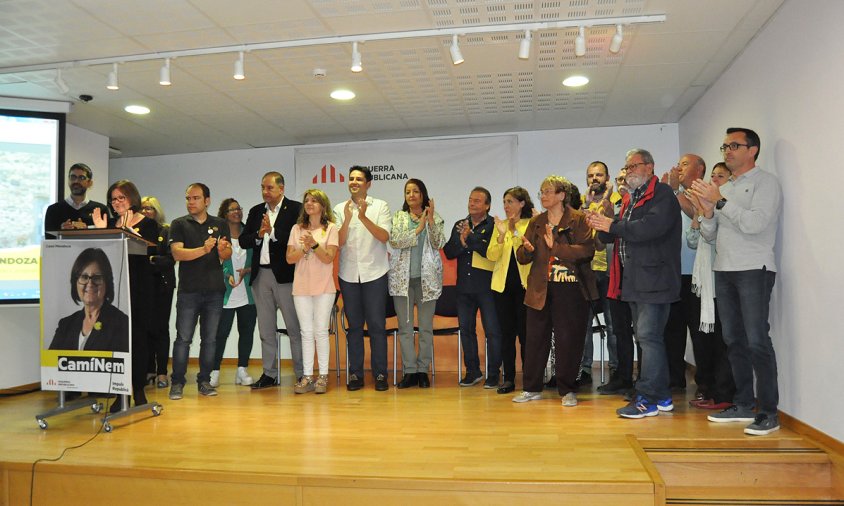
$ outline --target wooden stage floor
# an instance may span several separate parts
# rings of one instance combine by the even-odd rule
[[[785,475],[813,470],[784,494],[801,504],[844,504],[836,464],[823,471],[815,444],[787,428],[763,439],[744,436],[741,424],[711,424],[706,421],[707,412],[689,408],[685,395],[675,396],[675,412],[641,420],[619,419],[613,411],[624,403],[620,397],[596,395],[593,387],[580,394],[577,408],[562,408],[557,392],[547,391],[543,400],[520,404],[481,386],[458,388],[455,373],[438,373],[431,388],[375,392],[369,376],[364,390],[348,393],[332,373],[327,395],[295,395],[290,385],[255,392],[227,381],[234,378],[234,368],[223,369],[220,396],[202,399],[190,383],[182,401],[169,401],[166,389],[147,388],[148,397],[165,405],[161,417],[140,414],[114,423],[113,433],[102,432],[82,448],[68,451],[59,462],[40,462],[35,468],[32,505],[153,504],[347,505],[400,504],[549,504],[719,504],[723,502],[676,502],[663,474],[674,475],[664,462],[676,457],[651,459],[655,453],[701,448],[727,462],[736,458],[714,450],[728,448],[815,454],[800,461],[810,467],[790,468]],[[0,399],[0,468],[2,475],[1,505],[29,504],[33,461],[58,457],[64,448],[84,443],[101,428],[101,416],[84,409],[49,419],[49,430],[40,430],[33,416],[55,406],[55,393],[39,392]],[[704,465],[681,462],[680,468],[696,474],[709,474]],[[805,495],[806,480],[816,480],[826,492]],[[690,496],[689,481],[682,493]]]

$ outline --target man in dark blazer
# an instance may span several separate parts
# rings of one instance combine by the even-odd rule
[[[614,219],[595,212],[588,212],[588,222],[597,232],[602,243],[615,245],[610,270],[608,297],[625,301],[629,304],[633,317],[636,336],[642,348],[639,379],[636,383],[636,393],[629,405],[617,410],[618,415],[627,418],[642,418],[673,410],[669,386],[668,365],[664,341],[664,331],[672,303],[679,300],[681,281],[680,256],[682,225],[679,204],[670,186],[659,182],[654,173],[654,159],[647,150],[635,149],[628,152],[626,160],[627,180],[631,192],[624,196],[621,210]],[[619,369],[623,360],[632,362],[632,343],[618,342]]]
[[[264,202],[251,208],[244,228],[239,238],[241,248],[253,250],[252,271],[250,282],[256,307],[259,332],[262,343],[262,355],[263,375],[252,385],[253,389],[267,388],[279,384],[278,357],[277,310],[281,311],[289,339],[296,378],[300,378],[303,374],[301,335],[292,295],[294,267],[286,262],[286,250],[290,232],[300,214],[302,204],[284,197],[284,178],[279,172],[268,172],[262,177],[261,189]]]

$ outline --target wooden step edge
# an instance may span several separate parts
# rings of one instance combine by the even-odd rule
[[[725,487],[667,486],[666,491],[666,505],[721,505],[725,504],[736,505],[755,505],[776,506],[783,505],[796,506],[809,505],[844,506],[844,497],[832,487],[820,488],[788,487],[768,487],[758,488],[737,486]]]
[[[790,465],[810,464],[815,465],[820,464],[833,465],[827,453],[748,453],[726,452],[646,452],[649,458],[655,463],[690,463],[703,464],[707,463],[720,464],[731,464],[760,463]]]

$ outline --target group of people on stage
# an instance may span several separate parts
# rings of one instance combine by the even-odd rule
[[[415,178],[405,182],[403,207],[392,214],[386,202],[370,195],[372,175],[368,167],[352,166],[347,179],[350,198],[333,206],[323,191],[309,188],[300,202],[286,198],[283,174],[268,171],[261,179],[262,202],[249,209],[244,223],[242,206],[233,198],[223,199],[216,217],[209,214],[210,188],[199,182],[186,187],[187,214],[166,226],[162,209],[155,197],[141,197],[132,182],[120,181],[108,188],[109,210],[87,200],[78,186],[90,187],[93,175],[83,163],[70,167],[71,196],[48,213],[47,229],[93,226],[126,228],[156,244],[146,257],[130,258],[133,340],[133,383],[136,403],[143,403],[143,386],[149,381],[170,389],[169,399],[182,399],[190,344],[198,321],[200,339],[198,393],[216,396],[223,350],[236,316],[239,336],[236,383],[261,389],[279,385],[277,311],[281,311],[290,340],[297,394],[328,392],[329,324],[336,297],[332,265],[339,254],[339,282],[348,329],[348,391],[364,388],[364,326],[370,343],[370,367],[375,390],[388,390],[386,319],[388,308],[396,310],[403,369],[396,388],[429,387],[435,307],[444,290],[441,251],[457,264],[456,303],[465,370],[459,386],[482,385],[503,395],[517,390],[516,344],[519,340],[523,375],[522,390],[511,399],[519,403],[542,399],[549,353],[553,353],[554,386],[566,407],[576,406],[578,386],[591,382],[593,317],[603,311],[608,337],[611,377],[597,392],[627,396],[628,404],[617,411],[622,418],[642,418],[673,409],[672,391],[685,389],[685,330],[691,333],[696,365],[694,408],[713,409],[712,422],[746,422],[748,434],[767,434],[779,428],[776,362],[768,328],[768,308],[776,270],[773,250],[782,197],[776,177],[756,167],[761,141],[752,129],[728,129],[721,152],[725,155],[706,182],[704,159],[689,153],[659,180],[652,155],[642,148],[629,151],[614,188],[606,164],[596,161],[586,167],[587,191],[583,193],[564,177],[551,175],[542,180],[537,197],[541,213],[524,187],[512,187],[503,193],[504,218],[490,216],[491,194],[480,185],[469,192],[467,217],[456,222],[448,233],[424,182]],[[175,282],[174,263],[179,262],[172,375],[167,378],[168,325]],[[254,382],[246,369],[257,322],[262,346],[262,375]],[[476,325],[479,311],[486,340],[486,371],[481,371]],[[93,287],[96,276],[80,269],[71,282]],[[634,343],[639,345],[638,377],[633,381]],[[91,331],[86,318],[78,334]]]

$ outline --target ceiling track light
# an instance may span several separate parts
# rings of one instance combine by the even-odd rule
[[[56,75],[54,79],[54,82],[57,87],[62,95],[66,95],[70,90],[69,86],[67,85],[62,76],[62,71],[59,67],[56,70]]]
[[[575,39],[575,57],[581,57],[585,55],[586,51],[585,29],[582,25],[579,28],[578,34]]]
[[[452,61],[454,65],[459,65],[465,61],[459,48],[458,43],[458,35],[452,35],[452,43],[450,49],[450,53]]]
[[[160,77],[159,84],[163,86],[167,86],[171,85],[170,68],[170,58],[165,58],[165,61],[160,70]]]
[[[241,80],[245,79],[244,53],[244,52],[240,50],[238,59],[235,61],[234,68],[233,78],[236,80]]]
[[[362,65],[361,54],[359,51],[358,42],[354,40],[352,48],[352,63],[350,68],[352,72],[360,72],[363,70]]]
[[[609,51],[614,54],[618,53],[620,51],[623,40],[623,36],[622,25],[618,24],[616,27],[616,31],[612,39],[609,47]]]
[[[112,70],[109,72],[108,77],[106,88],[114,91],[119,89],[118,76],[118,63],[113,63]]]
[[[526,29],[524,37],[520,43],[518,58],[523,60],[527,60],[530,58],[531,36],[531,31]]]

